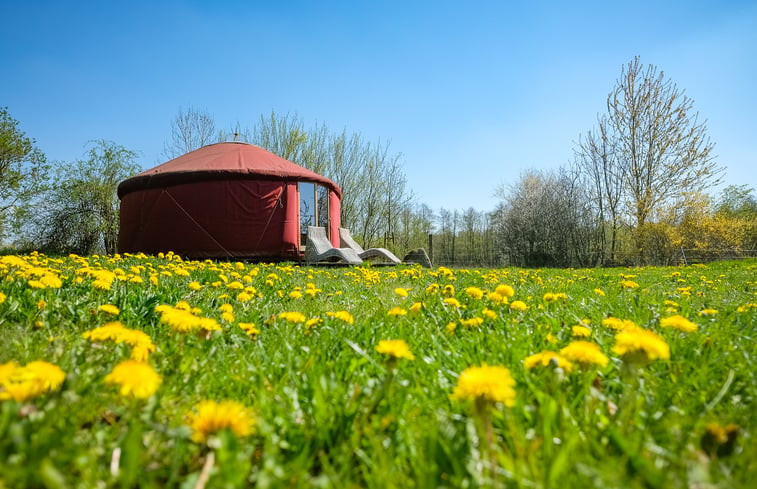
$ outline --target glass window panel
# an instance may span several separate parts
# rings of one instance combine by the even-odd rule
[[[300,229],[303,234],[307,233],[307,227],[316,225],[315,216],[315,185],[311,183],[306,183],[300,182],[298,185],[300,200]]]
[[[317,186],[317,200],[316,204],[317,210],[317,216],[318,226],[325,227],[328,231],[329,227],[329,194],[328,189],[322,186]]]

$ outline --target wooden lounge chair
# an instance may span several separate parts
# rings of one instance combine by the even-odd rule
[[[308,230],[305,254],[305,261],[308,263],[337,263],[341,262],[353,265],[358,265],[364,261],[359,257],[355,251],[349,248],[335,248],[328,239],[325,228],[309,226]]]
[[[400,264],[401,260],[388,250],[384,248],[372,248],[365,250],[353,239],[349,230],[344,228],[339,228],[340,238],[340,243],[343,248],[350,248],[363,260],[375,260],[380,263]]]

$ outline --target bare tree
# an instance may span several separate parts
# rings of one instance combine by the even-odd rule
[[[714,146],[707,135],[705,122],[699,122],[698,113],[693,111],[693,101],[682,92],[653,65],[643,66],[637,57],[623,68],[615,87],[608,96],[607,103],[608,112],[607,129],[613,133],[607,137],[612,138],[628,199],[629,209],[636,229],[641,229],[660,207],[680,199],[684,191],[700,191],[716,183],[718,176],[722,171],[716,164],[712,152]]]
[[[609,262],[614,262],[617,247],[618,231],[621,221],[620,205],[623,194],[623,177],[618,159],[617,141],[611,137],[606,116],[601,116],[598,121],[598,125],[596,131],[589,131],[584,138],[579,139],[575,158],[577,167],[588,181],[588,189],[597,212],[599,245],[598,264],[605,264],[606,238],[606,224],[610,226]]]
[[[359,133],[347,134],[346,129],[339,133],[331,133],[323,123],[306,129],[304,123],[295,115],[287,114],[281,117],[272,111],[269,115],[261,117],[251,133],[253,142],[284,158],[332,179],[342,188],[343,193],[341,205],[342,222],[364,246],[369,247],[382,236],[387,237],[394,233],[400,210],[411,201],[411,197],[406,187],[405,175],[400,160],[400,155],[391,152],[389,143],[369,143]]]
[[[171,139],[164,144],[163,156],[168,159],[172,159],[206,145],[216,142],[218,135],[213,117],[206,111],[194,108],[190,106],[185,112],[181,107],[171,125]]]

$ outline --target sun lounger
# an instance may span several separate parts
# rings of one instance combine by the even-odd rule
[[[365,250],[353,239],[349,230],[344,228],[339,228],[340,238],[340,243],[342,247],[351,249],[363,260],[376,260],[379,262],[395,264],[401,263],[401,260],[388,250],[384,248],[371,248]]]
[[[309,226],[308,230],[305,254],[305,261],[308,263],[337,263],[341,262],[353,265],[357,265],[361,264],[363,260],[359,257],[355,251],[349,248],[335,248],[328,239],[325,228]]]

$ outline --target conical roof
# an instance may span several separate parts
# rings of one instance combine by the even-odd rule
[[[223,142],[202,147],[138,174],[120,183],[118,187],[118,198],[136,190],[205,180],[234,179],[296,180],[321,184],[331,189],[341,198],[341,189],[332,181],[314,172],[278,156],[258,146],[240,142]]]

